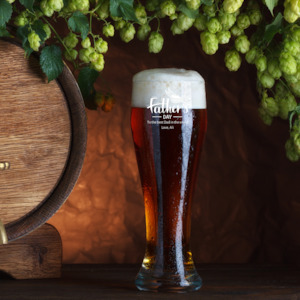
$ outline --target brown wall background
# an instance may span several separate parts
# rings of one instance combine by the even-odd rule
[[[245,63],[237,73],[231,73],[225,68],[223,60],[226,47],[221,47],[217,54],[211,57],[204,54],[201,49],[198,32],[193,29],[181,36],[173,37],[164,24],[165,45],[161,53],[156,55],[147,53],[147,44],[136,40],[124,45],[117,36],[109,40],[109,51],[106,57],[106,68],[97,82],[99,88],[106,89],[107,82],[117,101],[113,112],[87,111],[88,123],[88,144],[86,157],[81,176],[69,199],[50,221],[60,232],[63,242],[64,263],[141,263],[144,254],[145,240],[144,209],[138,172],[130,129],[130,104],[132,76],[143,69],[161,67],[176,67],[196,70],[206,79],[208,119],[208,129],[200,166],[193,206],[192,225],[192,248],[195,261],[203,263],[235,263],[258,262],[295,263],[300,264],[300,218],[299,163],[290,163],[285,157],[284,143],[288,136],[288,124],[278,119],[270,128],[263,124],[258,115],[257,110],[259,100],[256,91],[256,78],[255,69]]]

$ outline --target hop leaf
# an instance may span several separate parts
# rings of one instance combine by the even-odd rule
[[[81,35],[82,39],[84,39],[87,37],[89,30],[89,22],[87,18],[82,12],[78,11],[77,11],[73,13],[73,15],[69,18],[68,23],[69,26],[74,32],[82,34]]]
[[[29,30],[29,26],[27,25],[20,27],[17,30],[17,36],[22,42],[22,46],[25,51],[26,58],[27,56],[28,58],[33,51],[32,48],[31,48],[28,40],[28,36],[30,32]]]
[[[276,17],[273,22],[265,27],[265,30],[262,42],[265,43],[269,44],[277,33],[280,33],[281,30],[283,17],[281,13],[278,13]]]
[[[135,11],[133,7],[133,0],[111,0],[110,3],[110,12],[113,17],[121,17],[125,20],[130,21],[134,21],[139,22],[136,16]]]
[[[95,70],[90,68],[91,67],[84,67],[80,72],[78,78],[78,82],[82,95],[84,99],[88,98],[94,91],[94,86],[93,88],[94,83],[98,77],[99,74],[100,73]]]
[[[276,6],[277,6],[278,2],[278,0],[265,0],[266,5],[271,13],[273,17],[273,11]]]
[[[20,3],[26,8],[32,11],[33,11],[33,5],[35,1],[36,0],[20,0]]]
[[[62,55],[61,50],[59,47],[55,45],[45,47],[41,52],[40,61],[41,68],[48,78],[48,82],[52,81],[52,80],[57,78],[61,73],[63,71],[64,65],[62,59]]]
[[[10,20],[12,13],[12,5],[5,0],[0,0],[0,28],[5,27],[5,24]]]
[[[188,17],[192,19],[195,19],[199,14],[198,10],[194,10],[187,7],[185,3],[180,3],[177,8],[177,9],[183,13]]]
[[[0,37],[9,37],[10,35],[10,34],[6,29],[5,27],[0,27]]]

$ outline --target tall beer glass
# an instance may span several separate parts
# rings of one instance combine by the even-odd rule
[[[206,101],[204,80],[197,72],[180,69],[153,69],[143,71],[135,75],[133,79],[131,126],[143,192],[145,208],[146,228],[146,236],[147,242],[145,255],[142,265],[135,282],[138,289],[149,291],[190,291],[199,289],[202,282],[194,266],[190,246],[191,201],[196,179],[197,167],[206,130]]]

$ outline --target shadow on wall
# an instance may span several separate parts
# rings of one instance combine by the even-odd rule
[[[192,212],[192,248],[195,261],[203,263],[244,263],[249,262],[300,263],[299,255],[300,245],[300,236],[297,229],[300,225],[300,191],[296,189],[300,178],[298,163],[291,163],[285,158],[284,143],[288,136],[287,122],[276,120],[271,127],[265,126],[258,117],[257,109],[259,100],[255,89],[256,71],[246,64],[236,73],[228,73],[223,62],[225,48],[221,48],[217,54],[211,57],[203,54],[199,40],[199,33],[191,29],[186,35],[173,37],[166,31],[165,45],[160,55],[148,54],[146,42],[133,41],[125,45],[117,36],[109,41],[109,51],[106,57],[106,68],[97,83],[99,89],[108,90],[107,82],[115,97],[117,102],[112,112],[87,111],[88,123],[88,148],[82,173],[74,190],[67,202],[50,221],[59,231],[62,237],[65,263],[141,263],[145,247],[144,209],[138,172],[130,129],[130,104],[132,75],[144,69],[162,67],[173,67],[197,70],[206,81],[208,112],[208,129],[200,165]]]

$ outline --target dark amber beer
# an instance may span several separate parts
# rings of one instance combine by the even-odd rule
[[[197,169],[199,159],[206,130],[206,107],[204,81],[197,72],[178,69],[153,69],[138,73],[133,80],[133,92],[131,122],[131,126],[144,197],[146,222],[146,236],[147,242],[146,251],[142,266],[136,280],[137,287],[141,290],[152,290],[183,291],[196,290],[201,287],[201,280],[194,266],[190,245],[191,201],[196,179]]]

